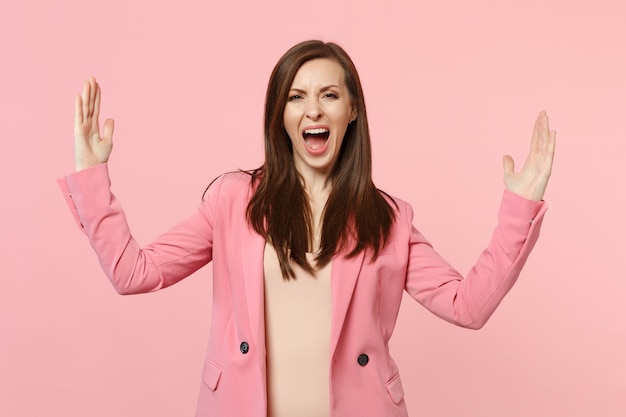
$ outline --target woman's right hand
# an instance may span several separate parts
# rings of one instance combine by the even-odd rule
[[[74,129],[75,145],[75,156],[76,172],[108,161],[112,148],[112,137],[114,129],[114,121],[110,119],[105,120],[103,128],[103,135],[100,137],[99,124],[100,99],[101,93],[100,88],[93,76],[84,84],[82,94],[77,94],[75,100],[75,125]]]

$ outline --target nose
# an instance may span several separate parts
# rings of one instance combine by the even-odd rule
[[[320,118],[322,114],[321,108],[318,101],[316,100],[309,100],[307,104],[306,113],[307,117],[313,120],[316,120]]]

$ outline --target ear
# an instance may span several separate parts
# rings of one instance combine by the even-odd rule
[[[355,121],[357,117],[357,112],[356,107],[353,107],[349,123],[351,123]]]

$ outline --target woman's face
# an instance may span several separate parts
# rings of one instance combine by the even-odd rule
[[[297,72],[290,89],[288,100],[284,110],[283,123],[293,145],[293,155],[296,168],[300,174],[305,176],[321,174],[328,175],[337,159],[348,124],[357,116],[345,83],[343,69],[336,61],[328,59],[314,59],[303,64]]]

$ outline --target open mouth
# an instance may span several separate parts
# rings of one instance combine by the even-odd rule
[[[317,151],[323,151],[330,135],[330,131],[326,128],[312,128],[303,130],[303,137],[306,145],[309,150],[315,153]]]

